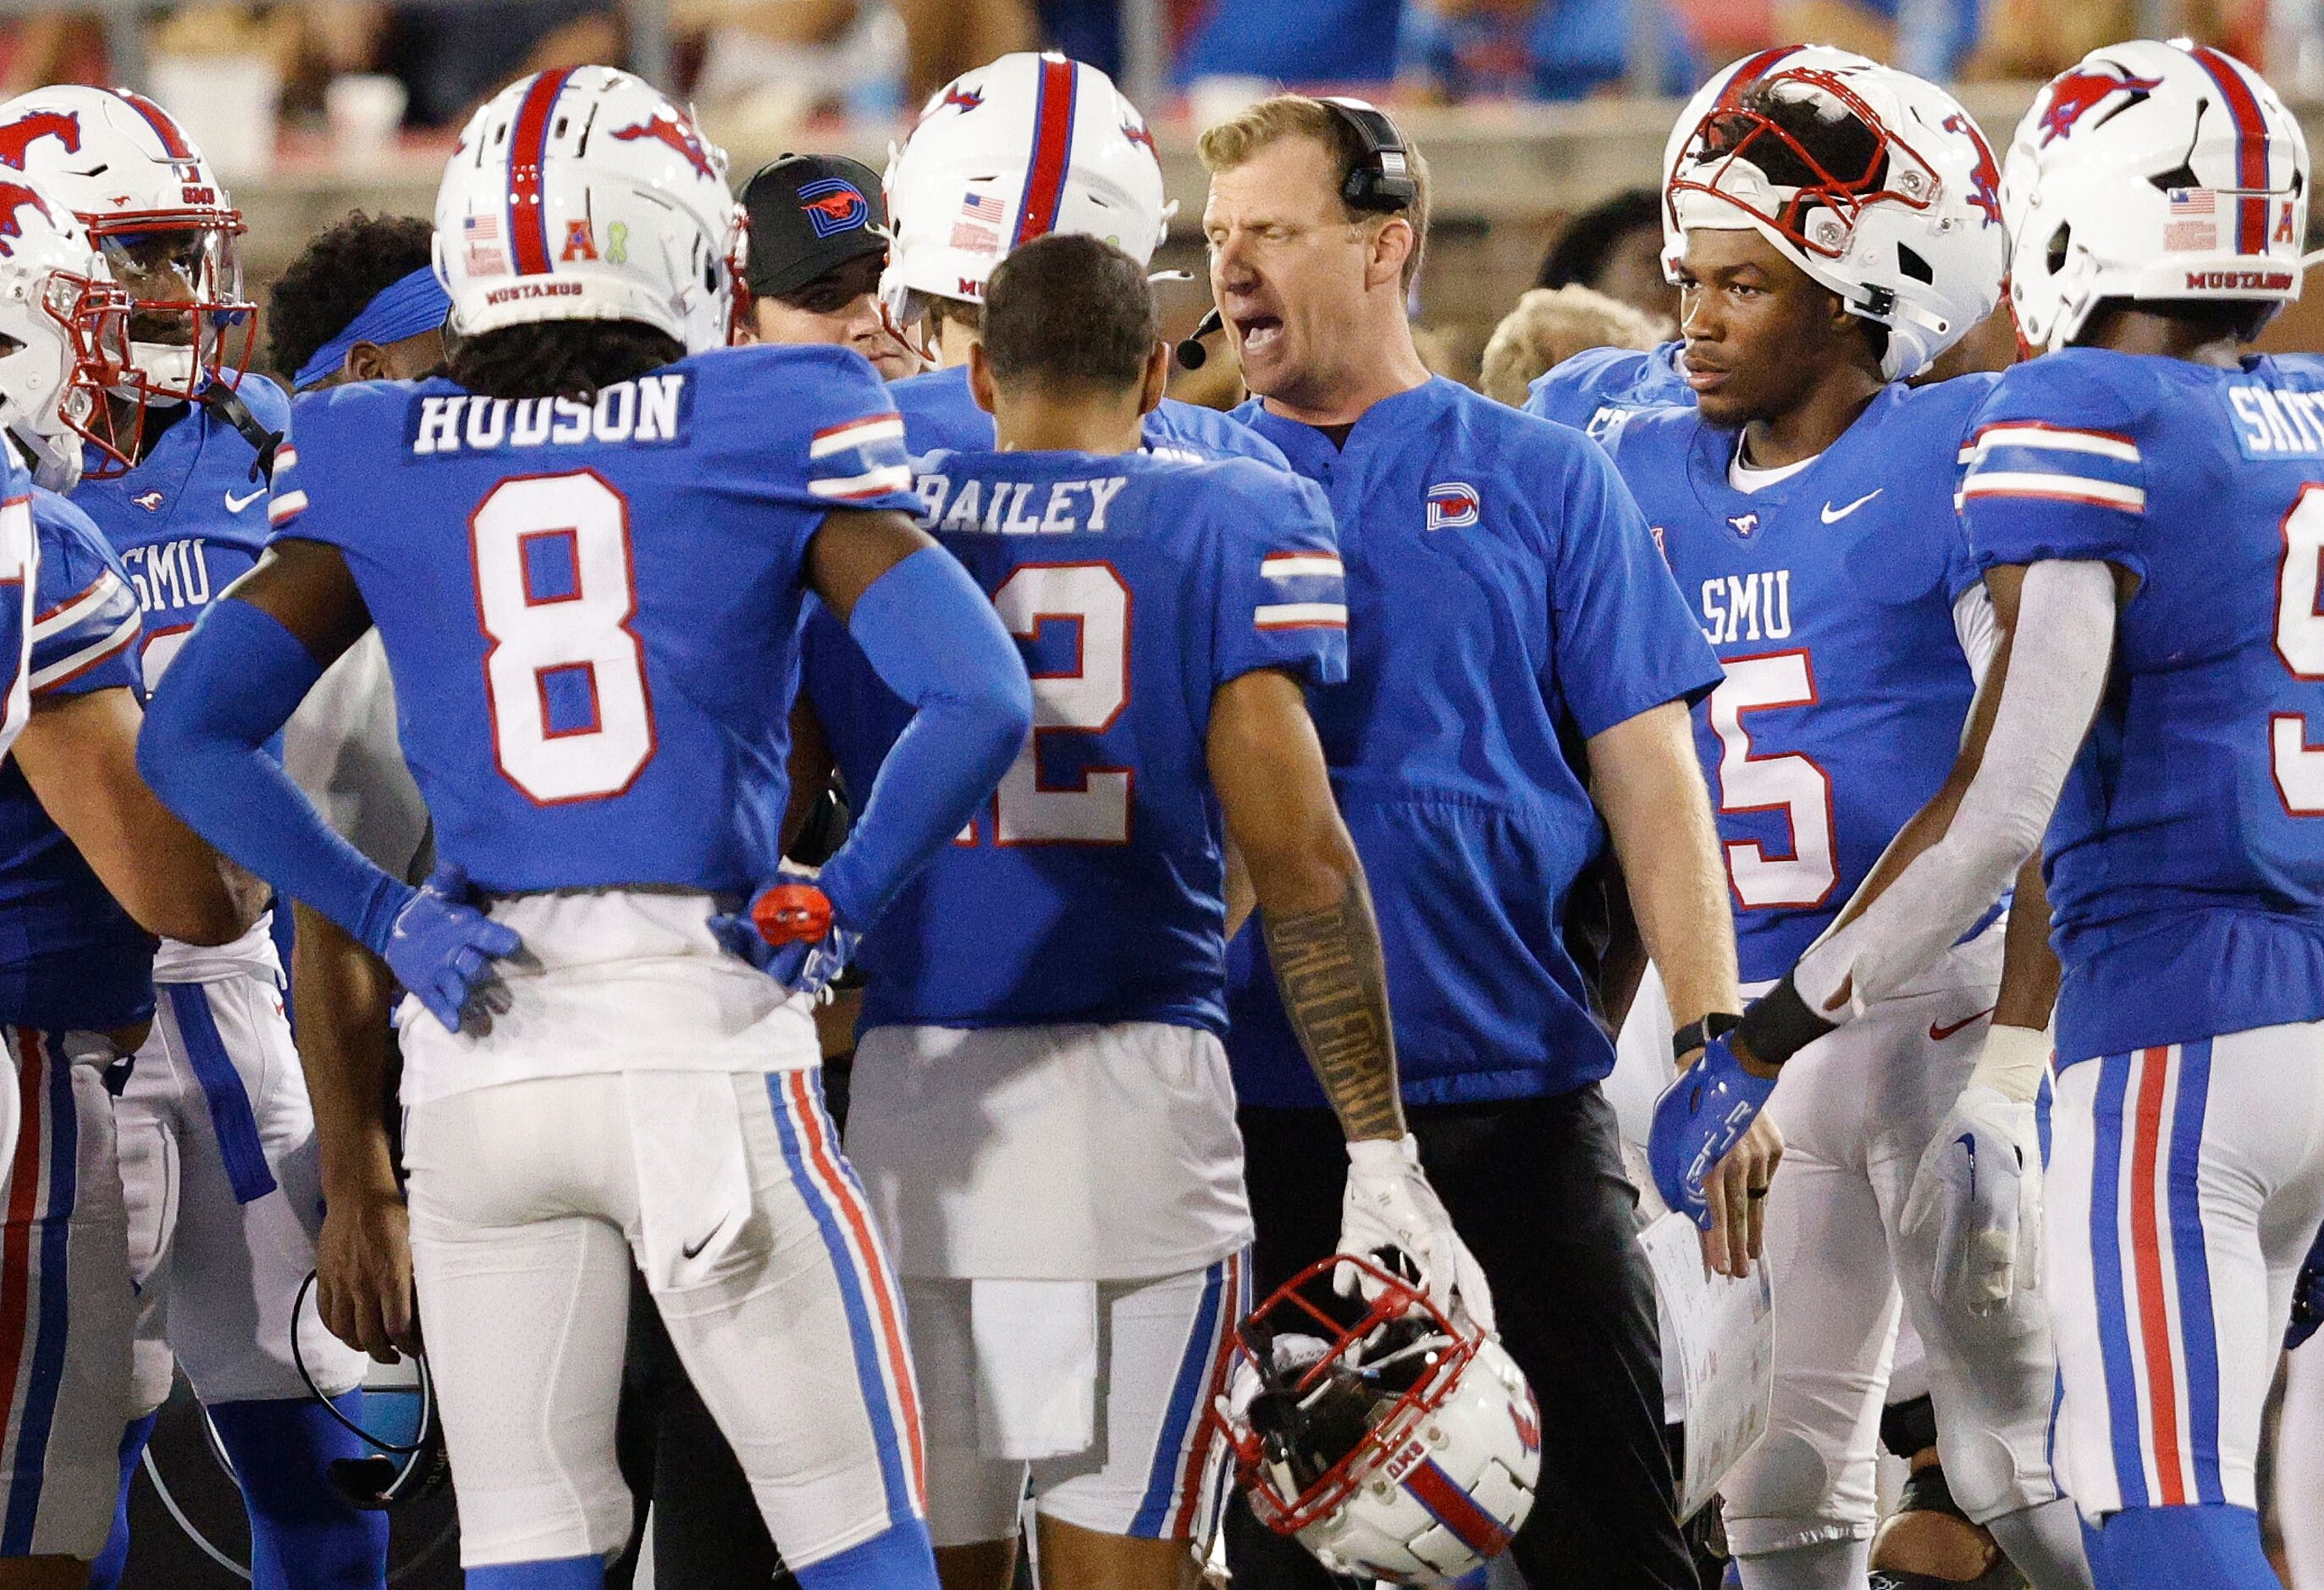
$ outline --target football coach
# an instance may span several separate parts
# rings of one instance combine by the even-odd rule
[[[1722,676],[1628,492],[1594,443],[1429,374],[1415,348],[1405,306],[1425,246],[1428,168],[1385,115],[1360,103],[1279,95],[1204,133],[1199,152],[1211,178],[1204,220],[1215,302],[1254,399],[1237,412],[1326,492],[1336,513],[1349,599],[1350,678],[1312,700],[1335,789],[1375,896],[1413,1150],[1490,1283],[1499,1334],[1541,1402],[1545,1444],[1537,1503],[1511,1555],[1532,1586],[1686,1590],[1696,1582],[1682,1541],[1665,1440],[1657,1314],[1611,1110],[1599,1088],[1614,1058],[1565,933],[1576,880],[1611,841],[1646,949],[1661,969],[1682,1044],[1740,1009],[1729,904],[1687,709]],[[1229,1045],[1240,1100],[1260,1295],[1335,1245],[1347,1149],[1283,1017],[1256,933],[1241,933],[1233,954]],[[1773,1133],[1745,1139],[1715,1173],[1713,1264],[1739,1274],[1756,1250],[1757,1202],[1781,1149]],[[1333,1583],[1296,1544],[1269,1536],[1238,1506],[1229,1549],[1238,1585],[1270,1590]]]

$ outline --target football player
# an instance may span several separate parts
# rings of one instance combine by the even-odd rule
[[[42,1589],[83,1585],[114,1516],[134,1321],[113,1101],[154,1017],[152,932],[208,947],[238,941],[257,916],[257,893],[231,888],[216,855],[158,803],[133,764],[143,694],[137,670],[138,604],[127,572],[87,516],[57,494],[78,477],[84,445],[103,430],[106,389],[123,376],[129,308],[66,202],[23,182],[0,182],[10,245],[0,263],[0,397],[8,439],[1,521],[25,515],[42,543],[27,676],[32,711],[0,773],[7,845],[0,854],[0,907],[9,922],[0,986],[12,1086],[0,1090],[5,1226],[0,1247],[0,1585]]]
[[[996,419],[999,452],[933,453],[917,462],[923,523],[989,592],[1035,676],[1036,732],[990,804],[909,890],[863,948],[870,982],[851,1109],[849,1146],[898,1255],[929,1427],[932,1526],[947,1590],[1003,1590],[1011,1583],[1019,1506],[1030,1463],[1043,1582],[1076,1590],[1190,1585],[1211,1502],[1204,1412],[1222,1391],[1231,1331],[1249,1308],[1250,1218],[1224,1049],[1225,852],[1236,847],[1280,967],[1286,1007],[1351,1143],[1350,1209],[1342,1252],[1398,1246],[1447,1297],[1468,1259],[1417,1167],[1406,1161],[1379,940],[1360,865],[1335,806],[1302,689],[1345,677],[1346,606],[1330,511],[1318,487],[1245,459],[1196,464],[1139,452],[1168,367],[1141,263],[1098,239],[1057,234],[1014,251],[992,274],[969,368],[973,393]],[[902,721],[901,707],[863,670],[816,680],[817,712],[852,787],[866,787]]]
[[[2041,1206],[2040,1278],[2061,1369],[2054,1447],[2061,1481],[2086,1519],[2099,1585],[2257,1587],[2275,1583],[2259,1540],[2254,1474],[2263,1404],[2282,1339],[2296,1274],[2324,1203],[2324,761],[2313,719],[2324,713],[2324,628],[2316,596],[2324,558],[2324,367],[2242,350],[2300,287],[2310,166],[2300,126],[2255,72],[2207,46],[2138,42],[2100,49],[2046,86],[2018,128],[2003,174],[2013,310],[2038,358],[2005,374],[1979,410],[1961,488],[1964,520],[2004,633],[1957,766],[1838,920],[1712,1054],[1700,1102],[1729,1120],[1748,1119],[1766,1068],[1920,977],[1986,910],[2044,831],[2053,943],[2063,964],[2047,1192],[2019,1070],[2042,1059],[1987,1051],[1925,1154],[1915,1189],[1950,1232],[1956,1298],[1971,1303],[2012,1292],[2027,1258],[2029,1206]],[[1674,1141],[1717,1139],[1690,1111],[1669,1121]]]
[[[419,1307],[442,1406],[472,1585],[594,1586],[632,1521],[612,1443],[632,1264],[641,1270],[700,1391],[745,1465],[771,1532],[808,1588],[934,1585],[921,1496],[920,1420],[894,1280],[817,1094],[811,1000],[915,871],[957,832],[1023,745],[1031,709],[1022,663],[981,591],[896,509],[915,509],[895,411],[861,356],[835,347],[729,348],[742,229],[723,161],[680,108],[630,74],[586,66],[521,79],[476,113],[445,172],[435,231],[459,338],[446,378],[337,387],[300,411],[305,454],[277,475],[278,541],[181,652],[141,743],[140,763],[253,871],[321,911],[386,961],[406,988],[401,1094]],[[340,842],[263,749],[323,669],[375,622],[395,677],[403,746],[437,827],[439,870],[415,891]],[[850,629],[885,683],[918,708],[819,885],[779,870],[797,606],[809,587]],[[378,1115],[323,1153],[367,1155],[385,1132]]]
[[[1014,53],[968,72],[929,98],[905,144],[892,155],[884,182],[894,233],[881,292],[891,321],[935,369],[895,384],[911,451],[991,448],[993,420],[975,405],[968,384],[965,359],[978,334],[983,286],[999,260],[1027,241],[1060,230],[1103,237],[1145,264],[1162,243],[1176,204],[1167,202],[1152,139],[1141,115],[1099,69],[1054,53]],[[1143,422],[1147,443],[1210,458],[1244,455],[1283,467],[1280,451],[1217,411],[1165,398]]]
[[[1603,436],[1725,666],[1725,682],[1696,710],[1696,741],[1716,800],[1746,987],[1771,984],[1829,921],[1895,834],[1944,781],[1991,640],[1991,614],[1953,508],[1951,464],[1991,376],[1905,387],[1998,302],[2006,251],[1994,159],[1971,119],[1941,89],[1886,67],[1798,65],[1795,57],[1717,97],[1688,131],[1667,193],[1683,243],[1676,263],[1692,406],[1619,416]],[[1727,1532],[1748,1590],[1831,1590],[1863,1583],[1875,1518],[1875,1448],[1899,1290],[1923,1342],[1950,1493],[1969,1520],[1991,1529],[2042,1590],[2088,1585],[2070,1508],[2059,1501],[2043,1450],[2054,1366],[2041,1311],[2030,1306],[1987,1318],[1941,1308],[1930,1290],[1936,1233],[1907,1229],[1904,1203],[1921,1155],[1976,1061],[2001,981],[2004,929],[1998,911],[1879,1011],[1806,1053],[1771,1107],[1787,1144],[1786,1168],[1766,1196],[1767,1247],[1775,1298],[1776,1388],[1768,1433],[1724,1484]]]
[[[257,1583],[380,1584],[385,1569],[385,1523],[346,1504],[326,1479],[328,1461],[360,1455],[360,1444],[309,1397],[290,1354],[293,1308],[309,1268],[319,1202],[311,1114],[285,1013],[283,970],[271,912],[233,946],[201,948],[165,942],[156,954],[157,1017],[116,1106],[139,1296],[137,1375],[123,1460],[127,1474],[181,1363],[233,1462],[249,1508]],[[242,217],[173,118],[154,102],[130,92],[60,85],[0,104],[0,152],[74,209],[131,301],[129,365],[106,395],[101,446],[74,497],[121,556],[143,613],[142,675],[152,689],[208,605],[255,561],[267,536],[268,469],[288,412],[279,388],[243,377],[254,309],[242,299],[235,251]],[[334,1399],[354,1396],[361,1358],[316,1328],[310,1307],[305,1324],[317,1383]],[[126,1544],[124,1531],[94,1576],[109,1587]]]

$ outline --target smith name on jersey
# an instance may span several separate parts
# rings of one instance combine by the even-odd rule
[[[396,687],[403,751],[435,823],[439,855],[498,892],[659,884],[728,893],[770,877],[778,863],[804,551],[828,510],[843,507],[918,509],[897,416],[867,363],[844,348],[756,347],[699,355],[601,391],[593,401],[483,398],[446,380],[351,385],[300,400],[296,416],[308,458],[286,449],[276,477],[278,532],[340,548],[383,637]]]
[[[1245,672],[1277,667],[1320,686],[1345,677],[1346,599],[1329,507],[1314,485],[1245,459],[1199,464],[1148,454],[937,452],[918,463],[921,523],[977,578],[1023,648],[1034,687],[1035,732],[982,816],[918,877],[867,938],[861,957],[872,973],[863,1023],[975,1027],[1076,1021],[1156,1021],[1224,1031],[1222,833],[1204,749],[1214,689]],[[865,790],[909,714],[831,624],[808,646],[807,686],[849,789]]]
[[[1627,414],[1605,439],[1723,666],[1725,682],[1693,711],[1698,750],[1709,778],[1737,919],[1741,975],[1748,984],[1780,977],[1846,902],[1894,836],[1941,786],[1952,764],[1975,682],[1956,621],[1956,605],[1980,582],[1954,508],[1955,463],[1969,416],[1991,381],[1974,375],[1919,390],[1890,384],[1828,449],[1803,469],[1747,493],[1729,481],[1739,432],[1709,425],[1692,407]]]
[[[49,1031],[121,1029],[150,1018],[154,1006],[151,974],[155,942],[115,901],[72,844],[44,810],[13,756],[0,766],[0,1023]],[[31,692],[33,704],[116,687],[142,690],[138,669],[139,606],[127,573],[94,523],[76,505],[46,490],[30,488],[39,557],[31,657]],[[28,487],[21,472],[13,471],[12,501]]]
[[[2111,680],[2048,831],[2045,853],[2055,947],[2064,965],[2056,1041],[2060,1063],[2324,1016],[2324,362],[2253,356],[2233,369],[2098,349],[2068,349],[2006,371],[1979,413],[1961,497],[1970,547],[1983,568],[2054,559],[2106,560],[2139,582],[2120,615]]]

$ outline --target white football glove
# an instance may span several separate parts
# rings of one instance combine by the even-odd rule
[[[1455,1298],[1478,1327],[1489,1334],[1496,1328],[1490,1292],[1480,1265],[1458,1234],[1419,1164],[1417,1140],[1408,1133],[1398,1140],[1375,1139],[1349,1142],[1350,1165],[1343,1198],[1342,1228],[1336,1252],[1377,1260],[1376,1250],[1391,1247],[1408,1256],[1420,1271],[1423,1288],[1432,1301],[1450,1314]],[[1333,1283],[1342,1296],[1352,1293],[1365,1278],[1352,1267],[1342,1267]]]
[[[1964,1088],[1937,1134],[1923,1151],[1905,1206],[1904,1225],[1907,1237],[1935,1255],[1930,1287],[1935,1300],[1984,1317],[1997,1314],[2037,1290],[2042,1175],[2035,1105],[2014,1099],[1993,1086],[1973,1081]]]

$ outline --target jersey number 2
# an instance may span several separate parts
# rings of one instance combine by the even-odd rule
[[[997,842],[1001,845],[1127,844],[1133,775],[1128,768],[1088,768],[1076,787],[1050,787],[1040,779],[1039,751],[1045,735],[1061,733],[1102,734],[1118,719],[1128,700],[1130,594],[1116,571],[1106,562],[1019,566],[995,592],[992,600],[1006,628],[1020,641],[1034,642],[1047,623],[1078,624],[1078,656],[1073,669],[1031,674],[1035,729],[999,785],[992,809]],[[961,839],[975,843],[973,825]]]
[[[1726,813],[1778,810],[1785,814],[1792,837],[1791,855],[1771,857],[1757,841],[1730,841],[1723,846],[1734,895],[1742,908],[1812,907],[1823,903],[1838,880],[1829,777],[1812,758],[1798,753],[1754,757],[1745,716],[1755,710],[1810,706],[1818,699],[1810,657],[1803,650],[1725,661],[1725,679],[1709,698],[1709,719],[1721,749],[1719,771],[1720,811]]]
[[[2319,610],[2324,578],[2324,486],[2307,486],[2282,525],[2284,550],[2279,571],[2279,597],[2275,618],[2275,643],[2279,657],[2295,679],[2324,682],[2324,613]],[[2324,747],[2309,743],[2307,717],[2298,713],[2273,714],[2270,724],[2273,774],[2284,808],[2294,816],[2324,816]]]
[[[625,790],[654,753],[655,741],[641,642],[628,625],[635,608],[626,499],[594,471],[512,478],[493,488],[471,517],[471,546],[483,631],[491,643],[484,660],[497,764],[504,776],[538,804],[552,804],[605,798]]]

